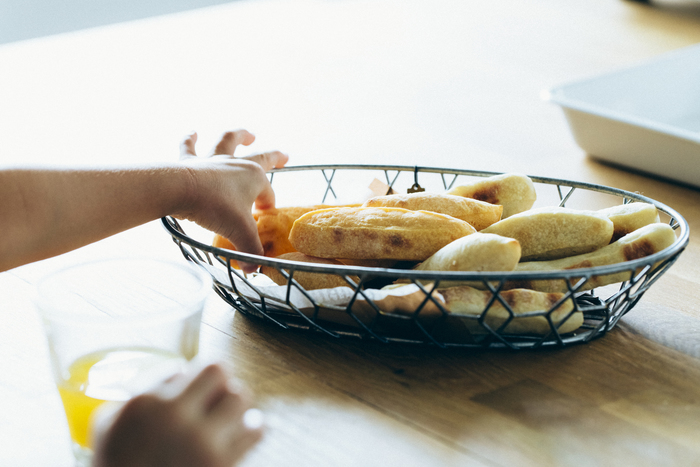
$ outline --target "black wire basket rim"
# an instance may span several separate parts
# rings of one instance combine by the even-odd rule
[[[689,244],[689,227],[687,222],[678,212],[666,205],[643,195],[615,188],[582,182],[528,175],[534,182],[590,190],[618,196],[652,204],[675,220],[680,231],[680,235],[672,245],[661,251],[645,257],[616,264],[568,270],[515,272],[511,271],[478,272],[470,271],[426,271],[358,266],[342,266],[305,263],[251,254],[219,248],[199,242],[184,234],[174,218],[164,216],[161,220],[166,230],[173,236],[184,242],[215,255],[225,262],[232,260],[284,269],[288,270],[354,276],[390,277],[413,280],[446,281],[486,281],[490,282],[559,279],[577,279],[639,270],[647,266],[659,263],[680,253]],[[270,173],[312,170],[390,170],[488,177],[505,173],[495,172],[411,166],[353,165],[304,165],[272,169]]]

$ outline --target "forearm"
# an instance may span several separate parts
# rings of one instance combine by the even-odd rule
[[[149,166],[90,169],[66,169],[56,168],[0,170],[0,271],[69,251],[168,214],[173,214],[187,202],[191,188],[191,178],[186,168],[176,163]]]

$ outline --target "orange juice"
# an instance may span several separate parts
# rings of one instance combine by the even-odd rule
[[[182,356],[171,352],[149,348],[122,348],[96,352],[82,357],[73,362],[62,376],[62,380],[58,388],[65,410],[72,440],[84,448],[90,448],[89,429],[93,411],[107,401],[124,401],[154,385],[182,369],[186,361]]]

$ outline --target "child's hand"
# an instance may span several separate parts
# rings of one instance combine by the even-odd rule
[[[265,173],[273,168],[283,167],[288,158],[285,154],[275,151],[248,157],[234,158],[233,154],[238,144],[251,145],[255,137],[244,129],[225,133],[209,157],[197,157],[195,150],[196,132],[185,138],[181,144],[181,161],[191,172],[191,187],[184,206],[176,215],[193,221],[202,226],[227,238],[242,252],[263,255],[263,249],[258,236],[257,227],[251,211],[253,204],[259,209],[273,208],[275,204],[274,194]],[[255,266],[242,264],[243,269],[246,273],[254,270]]]
[[[199,371],[186,375],[177,375],[150,391],[119,405],[111,405],[98,412],[93,428],[94,450],[93,467],[190,467],[194,466],[211,467],[229,467],[239,460],[262,436],[262,414],[255,409],[250,409],[249,397],[239,388],[231,384],[221,367],[217,365],[210,365]]]

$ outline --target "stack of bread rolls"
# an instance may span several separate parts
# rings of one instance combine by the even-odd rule
[[[318,206],[283,208],[256,213],[259,233],[267,256],[305,263],[391,267],[397,264],[422,271],[550,271],[608,265],[648,256],[672,245],[677,237],[670,226],[660,223],[656,207],[646,203],[631,203],[596,211],[577,210],[559,207],[532,208],[537,198],[533,183],[526,175],[503,174],[454,188],[446,193],[395,194],[371,198],[361,205],[339,206]],[[459,316],[482,316],[483,325],[473,327],[472,332],[492,328],[497,332],[542,335],[552,332],[552,324],[559,334],[573,332],[583,323],[583,315],[574,308],[565,280],[537,280],[488,284],[484,282],[438,281],[433,285],[443,297],[446,312]],[[360,277],[346,277],[330,274],[296,272],[294,279],[307,290],[360,285]],[[629,273],[591,277],[579,290],[584,290],[630,279]],[[261,271],[279,285],[288,285],[290,277],[274,268],[264,266]],[[216,237],[214,246],[233,247],[224,238]],[[551,323],[543,316],[531,316],[537,310],[547,311]],[[495,285],[501,290],[496,298],[491,290]],[[529,316],[517,319],[524,312]]]

